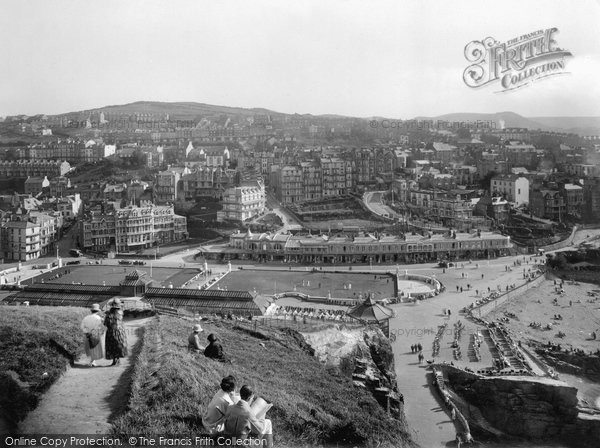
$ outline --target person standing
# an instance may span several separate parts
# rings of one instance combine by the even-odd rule
[[[126,357],[128,353],[127,340],[126,332],[123,323],[123,314],[121,302],[119,299],[114,299],[111,304],[110,309],[106,315],[104,320],[104,324],[107,328],[105,345],[106,351],[106,359],[113,360],[112,366],[120,364],[120,358]]]
[[[100,314],[100,308],[99,304],[93,304],[91,308],[91,314],[84,318],[81,323],[81,328],[84,334],[85,353],[90,359],[89,367],[95,367],[96,365],[95,361],[103,358],[104,356],[102,344],[102,337],[104,333],[104,328]]]

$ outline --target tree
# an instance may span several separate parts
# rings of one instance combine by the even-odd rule
[[[480,179],[479,183],[481,188],[486,189],[486,190],[490,189],[490,184],[491,178],[498,174],[497,173],[496,171],[491,171],[488,173]]]
[[[467,139],[471,138],[471,134],[469,129],[467,128],[459,128],[456,133],[458,138],[463,139]]]
[[[14,148],[10,148],[5,151],[5,160],[9,161],[13,161],[18,160],[19,156],[18,150]]]

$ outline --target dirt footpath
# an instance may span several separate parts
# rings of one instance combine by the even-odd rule
[[[100,365],[96,367],[88,367],[89,358],[84,356],[76,361],[74,366],[67,369],[64,375],[47,391],[36,409],[29,414],[19,426],[19,434],[67,434],[71,433],[84,434],[109,433],[112,419],[123,411],[127,403],[131,371],[131,356],[142,332],[142,328],[151,318],[125,321],[129,348],[129,357],[121,360],[119,365],[111,366],[112,361],[103,359],[95,362]]]

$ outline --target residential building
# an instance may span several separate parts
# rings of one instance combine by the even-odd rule
[[[41,229],[41,225],[25,220],[23,221],[12,221],[4,223],[0,229],[0,253],[5,261],[26,261],[39,258],[41,253],[41,244],[40,239]]]
[[[79,194],[78,193],[62,197],[56,199],[57,210],[62,216],[66,220],[71,220],[76,219],[80,212],[82,207],[82,202]]]
[[[116,184],[107,184],[104,188],[104,199],[108,201],[120,201],[124,198],[126,189],[126,184],[122,183]]]
[[[44,177],[51,179],[55,177],[63,176],[71,170],[70,164],[66,161],[38,160],[19,160],[15,161],[0,161],[0,177],[11,178]]]
[[[39,226],[40,230],[40,256],[53,255],[55,254],[57,228],[62,227],[62,217],[58,212],[44,213],[35,211],[31,211],[28,216],[27,219]]]
[[[351,162],[340,158],[330,157],[332,158],[321,158],[320,161],[322,173],[322,191],[323,197],[344,195],[350,193],[352,186],[352,175]]]
[[[490,191],[493,196],[502,195],[510,202],[520,205],[529,203],[529,188],[530,190],[529,180],[525,177],[517,175],[507,174],[505,175],[501,175],[493,176],[490,181]]]
[[[39,257],[54,253],[57,225],[57,221],[55,217],[45,213],[36,212],[32,212],[24,215],[13,215],[10,221],[3,223],[0,228],[0,254],[5,261],[26,261],[39,258]]]
[[[209,146],[204,148],[204,153],[206,160],[206,166],[211,167],[222,167],[226,168],[229,161],[230,155],[229,149],[225,146]]]
[[[535,216],[559,222],[563,221],[566,211],[566,204],[564,196],[558,188],[544,187],[532,189],[530,193],[529,210]]]
[[[61,177],[56,177],[50,180],[49,185],[50,191],[50,195],[54,197],[61,197],[67,194],[69,189],[71,188],[71,184],[70,179],[64,176],[59,176]]]
[[[223,207],[221,211],[217,212],[217,220],[222,221],[229,220],[242,222],[255,216],[262,214],[265,209],[265,192],[263,184],[258,184],[254,186],[246,186],[229,188],[225,190],[222,202]]]
[[[167,170],[159,172],[156,176],[156,180],[154,188],[155,201],[159,203],[176,202],[179,198],[179,191],[181,188],[180,182],[183,176],[190,173],[190,170],[186,167],[169,167]]]
[[[304,190],[303,181],[304,179],[302,170],[300,166],[291,165],[287,165],[280,168],[277,165],[272,167],[273,171],[270,178],[271,182],[270,183],[276,197],[282,204],[287,205],[302,202],[304,201]]]
[[[600,178],[589,178],[583,180],[584,207],[583,205],[583,217],[586,223],[596,223],[600,222]]]
[[[600,166],[591,164],[571,163],[565,165],[565,169],[566,173],[575,176],[579,178],[592,177],[600,177]]]
[[[234,170],[227,170],[220,167],[209,167],[203,166],[188,174],[183,175],[182,179],[183,189],[183,195],[185,200],[193,200],[199,197],[209,197],[221,199],[226,189],[235,185],[239,179],[239,173]]]
[[[48,188],[50,185],[49,179],[46,176],[42,177],[28,177],[25,182],[24,185],[25,194],[30,194],[34,196],[41,194],[44,188]]]
[[[305,201],[321,199],[322,195],[322,170],[318,163],[310,162],[302,162],[300,165],[302,171],[303,183],[303,197]]]
[[[499,196],[491,196],[487,191],[483,197],[478,200],[474,208],[474,215],[483,216],[487,218],[492,219],[495,225],[504,224],[508,223],[510,215],[510,204],[503,198]]]
[[[562,188],[565,201],[566,209],[566,213],[572,217],[579,219],[583,217],[584,199],[584,191],[582,186],[569,183],[565,183]]]

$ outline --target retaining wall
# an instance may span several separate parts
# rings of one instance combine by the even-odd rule
[[[510,300],[519,296],[531,288],[536,287],[543,282],[548,274],[542,274],[533,280],[532,280],[501,295],[497,298],[473,308],[471,311],[472,316],[479,317],[483,317],[500,305]]]

